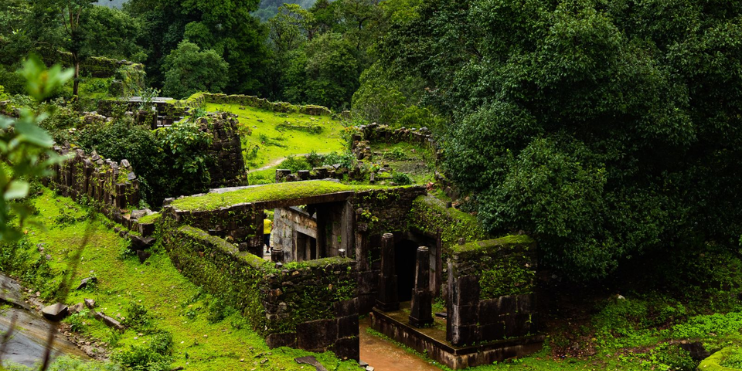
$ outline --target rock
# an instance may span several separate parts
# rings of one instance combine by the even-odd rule
[[[69,307],[69,310],[70,314],[73,314],[81,312],[85,307],[83,303],[79,303]]]
[[[122,159],[121,162],[120,161],[122,167],[129,167],[130,165],[130,164],[127,159]]]
[[[149,252],[141,250],[137,250],[137,255],[139,259],[140,263],[144,263],[152,254]]]
[[[299,364],[307,364],[315,367],[316,371],[329,371],[317,361],[315,357],[311,356],[304,356],[306,357],[295,358],[295,361]]]
[[[359,366],[364,368],[368,366],[370,365],[368,363],[363,361],[364,360],[359,360]]]
[[[694,361],[699,362],[704,359],[708,358],[711,354],[705,348],[701,342],[694,342],[690,343],[680,344],[679,346],[690,354],[691,357]]]
[[[132,211],[130,215],[130,219],[139,219],[147,215],[152,212],[150,210],[146,209],[141,209],[143,210],[136,210]]]
[[[108,316],[101,312],[95,312],[94,316],[108,326],[116,329],[122,332],[125,328],[121,323],[114,319]]]
[[[152,246],[156,240],[152,237],[144,237],[132,234],[129,237],[132,243],[132,250],[144,250]]]
[[[84,303],[89,309],[93,309],[94,308],[96,304],[94,299],[84,299]]]
[[[85,288],[89,285],[87,284],[93,284],[97,283],[97,278],[95,277],[87,277],[89,278],[82,279],[80,283],[77,288],[77,290],[80,290]]]
[[[42,308],[42,315],[51,321],[58,322],[65,318],[69,313],[69,307],[61,303],[57,303],[46,307]]]

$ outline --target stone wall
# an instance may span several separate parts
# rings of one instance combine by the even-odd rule
[[[176,105],[184,106],[199,107],[205,106],[206,103],[223,104],[231,104],[249,106],[275,112],[288,113],[300,113],[315,116],[332,116],[332,111],[325,107],[313,105],[295,105],[284,102],[272,102],[265,99],[254,96],[238,95],[231,95],[207,93],[197,93],[186,100],[176,103]]]
[[[102,158],[95,153],[91,155],[86,154],[80,149],[73,149],[68,146],[55,146],[54,149],[58,154],[70,156],[70,159],[59,165],[54,165],[53,170],[54,174],[45,180],[64,195],[79,200],[84,196],[100,205],[102,212],[115,221],[121,223],[123,219],[122,214],[139,203],[139,194],[138,181],[129,162],[124,159],[120,163]]]
[[[374,123],[367,125],[363,125],[356,127],[358,133],[352,136],[352,151],[358,159],[371,158],[370,142],[374,142],[397,143],[401,142],[415,144],[430,148],[433,153],[437,153],[436,143],[430,131],[426,128],[404,128],[394,129],[387,125],[381,125]]]
[[[469,243],[454,249],[448,263],[447,318],[447,340],[456,346],[499,340],[506,338],[521,337],[538,332],[538,319],[535,296],[533,292],[536,267],[536,257],[535,242],[526,236],[511,236],[501,239]]]
[[[239,123],[236,115],[227,113],[214,113],[200,119],[196,122],[202,127],[202,130],[213,135],[212,143],[206,152],[216,161],[208,168],[211,179],[210,187],[233,186],[245,184],[247,177],[244,161],[242,154],[241,139],[239,135],[238,128]]]
[[[285,267],[239,251],[236,246],[196,228],[185,226],[178,227],[172,215],[164,214],[159,225],[163,244],[178,270],[196,284],[240,310],[255,331],[265,337],[270,348],[286,346],[318,352],[332,350],[341,358],[358,360],[358,312],[356,302],[356,283],[357,277],[352,260],[339,258],[322,259],[304,263],[294,263]]]

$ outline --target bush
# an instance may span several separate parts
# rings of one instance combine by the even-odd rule
[[[278,168],[291,170],[292,173],[301,170],[311,170],[312,166],[307,160],[307,159],[301,156],[288,156],[279,166]]]
[[[148,342],[142,345],[134,345],[125,350],[112,354],[111,359],[122,364],[129,369],[137,371],[166,371],[170,370],[172,348],[173,342],[171,333],[166,332],[160,332],[153,335]]]
[[[136,302],[131,301],[127,308],[127,316],[122,324],[125,326],[134,328],[140,330],[148,328],[151,324],[151,318],[149,314],[147,309],[142,305]]]
[[[408,185],[413,183],[413,181],[408,174],[399,172],[397,172],[392,176],[392,180],[395,184],[400,185]]]

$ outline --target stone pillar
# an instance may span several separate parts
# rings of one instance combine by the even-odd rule
[[[415,276],[415,286],[412,291],[411,310],[409,321],[411,325],[419,328],[433,324],[432,309],[432,297],[430,289],[429,273],[430,267],[430,256],[428,247],[421,246],[417,250],[417,260]]]
[[[385,233],[382,237],[382,247],[381,270],[379,282],[379,295],[377,299],[376,308],[386,312],[399,310],[399,304],[397,288],[397,276],[395,272],[394,235],[390,233]]]

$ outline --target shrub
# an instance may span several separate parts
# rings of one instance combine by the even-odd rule
[[[142,345],[134,345],[125,350],[112,354],[111,359],[120,363],[131,370],[140,371],[163,371],[170,370],[171,357],[173,341],[170,333],[164,331],[155,334],[150,338],[148,342]]]
[[[294,156],[288,156],[279,166],[278,168],[291,170],[291,172],[296,172],[300,170],[312,170],[312,165],[308,162],[306,158],[299,156],[300,157]]]
[[[408,174],[399,172],[397,172],[392,176],[392,180],[395,184],[400,185],[408,185],[413,183],[413,181]]]

